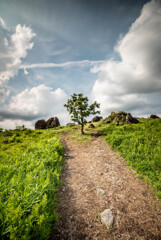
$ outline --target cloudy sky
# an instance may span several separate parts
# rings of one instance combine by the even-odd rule
[[[149,116],[151,113],[161,115],[161,0],[155,0],[149,1],[143,0],[62,0],[0,0],[0,127],[5,128],[13,128],[23,124],[27,127],[33,127],[37,119],[47,119],[52,116],[58,116],[62,125],[70,121],[68,114],[63,106],[71,94],[81,92],[90,99],[90,102],[97,100],[101,105],[101,114],[104,118],[109,115],[111,111],[118,111],[123,110],[131,113],[135,116]]]

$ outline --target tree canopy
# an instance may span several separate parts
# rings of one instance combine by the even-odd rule
[[[66,107],[68,112],[69,112],[72,121],[76,122],[81,125],[81,133],[84,134],[83,128],[84,130],[84,124],[85,124],[87,120],[86,119],[88,116],[92,114],[93,115],[101,112],[95,109],[100,107],[100,104],[95,101],[93,104],[89,105],[88,102],[88,97],[84,97],[82,93],[77,94],[75,93],[70,97],[72,98],[68,99],[67,104],[64,104],[64,107]]]

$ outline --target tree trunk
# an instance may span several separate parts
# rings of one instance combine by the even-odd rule
[[[84,125],[81,125],[81,134],[84,134],[83,127],[84,129]]]

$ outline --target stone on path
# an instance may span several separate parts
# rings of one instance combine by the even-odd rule
[[[100,212],[101,219],[101,222],[105,225],[106,225],[108,229],[113,223],[113,215],[111,210],[109,209],[104,210],[101,214]]]
[[[97,196],[101,196],[105,194],[105,190],[101,189],[102,188],[97,188]]]

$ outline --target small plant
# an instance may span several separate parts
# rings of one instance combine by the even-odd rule
[[[110,234],[111,233],[110,230],[110,224],[109,223],[105,226],[107,226],[107,233]]]
[[[16,126],[16,130],[24,130],[25,129],[25,125],[21,125],[23,126]]]

